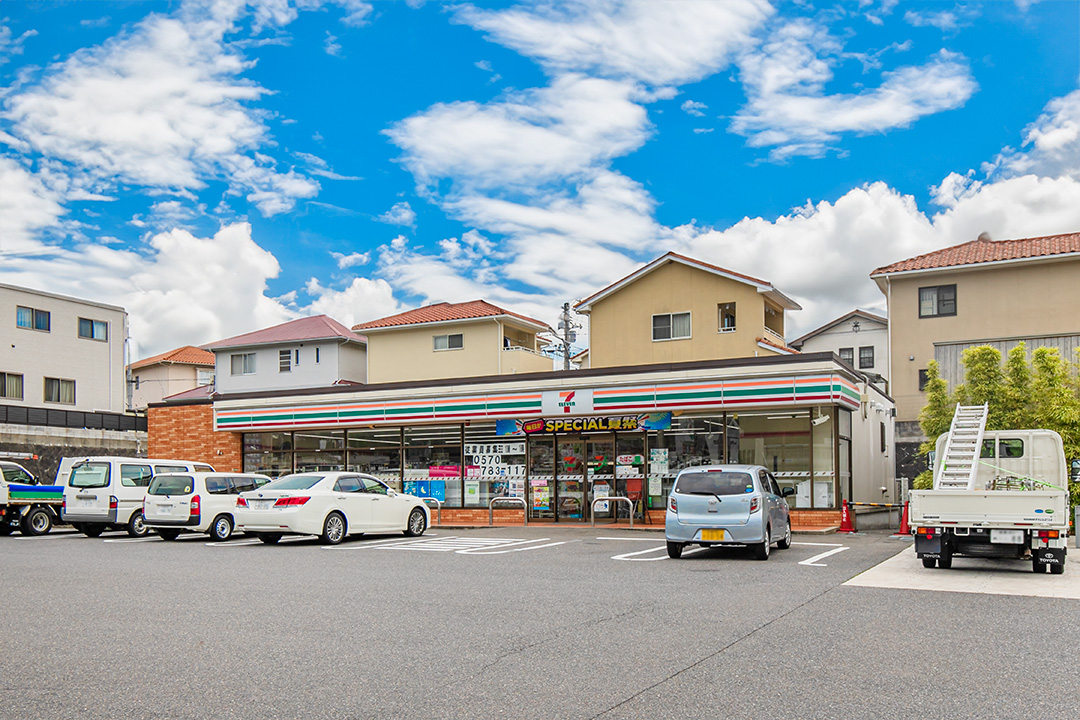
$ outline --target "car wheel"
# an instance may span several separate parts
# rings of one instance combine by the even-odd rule
[[[158,529],[155,531],[164,541],[172,541],[176,539],[179,535],[179,531],[174,529]]]
[[[126,530],[129,536],[136,538],[144,537],[148,534],[149,530],[145,523],[142,511],[137,511],[131,518],[126,526]]]
[[[425,532],[427,526],[424,512],[418,508],[414,508],[409,517],[407,525],[404,534],[411,537],[420,536]]]
[[[771,530],[769,526],[766,526],[764,540],[762,543],[758,543],[754,548],[755,552],[755,559],[760,560],[768,560],[771,552]]]
[[[937,559],[929,557],[921,557],[922,563],[924,568],[935,568],[937,563]]]
[[[333,512],[328,515],[324,521],[323,533],[320,536],[320,540],[323,544],[330,545],[336,545],[340,543],[345,536],[346,527],[344,517],[339,513]]]
[[[231,518],[227,515],[221,515],[216,517],[210,527],[210,535],[213,540],[218,541],[226,541],[231,537],[233,530],[233,523]]]
[[[259,533],[255,533],[256,537],[262,542],[266,544],[277,544],[283,535],[280,533],[271,533],[261,532]]]
[[[682,558],[681,557],[684,545],[682,543],[667,541],[667,553],[669,558],[676,559]]]
[[[84,535],[91,538],[99,537],[105,529],[105,525],[98,523],[83,523],[81,529]]]
[[[1049,565],[1051,575],[1052,574],[1059,575],[1064,574],[1065,570],[1065,564],[1060,564],[1058,565]]]
[[[50,513],[43,508],[32,508],[22,519],[20,525],[20,530],[23,535],[30,536],[38,536],[47,534],[51,530],[52,524],[52,517]]]
[[[790,520],[789,518],[784,537],[776,542],[778,549],[789,549],[791,546],[792,533]]]

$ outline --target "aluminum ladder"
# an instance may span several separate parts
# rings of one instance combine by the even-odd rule
[[[980,406],[957,406],[943,452],[943,457],[934,478],[934,489],[939,490],[957,489],[974,490],[988,410],[988,403]]]

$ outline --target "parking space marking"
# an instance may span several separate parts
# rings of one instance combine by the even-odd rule
[[[527,542],[519,539],[495,538],[473,538],[454,536],[444,538],[411,540],[383,546],[377,549],[400,550],[411,550],[435,552],[454,552],[496,548],[515,543]]]
[[[323,546],[323,550],[348,551],[378,549],[388,546],[418,542],[423,542],[430,541],[433,535],[429,535],[422,538],[412,539],[394,538],[379,540],[365,541],[359,544],[351,545],[327,546]],[[453,539],[451,537],[438,539]]]
[[[36,536],[20,536],[14,539],[22,541],[33,540],[68,539],[66,538],[82,537],[82,533],[72,532],[67,533],[51,533],[46,535]]]
[[[465,554],[488,555],[534,550],[557,546],[576,541],[561,541],[553,542],[542,545],[535,545],[532,543],[544,542],[551,538],[543,538],[539,539],[510,542],[504,545],[494,547],[499,548],[509,548],[507,549],[473,549],[457,550],[457,554]]]
[[[665,545],[638,551],[612,556],[611,559],[618,560],[642,562],[649,561],[668,560],[670,559],[666,553],[666,543]],[[702,552],[708,548],[700,547],[685,548],[682,553],[684,556]],[[642,558],[636,556],[659,552],[657,551],[665,551],[663,555],[656,557],[648,557]]]
[[[114,538],[104,539],[103,542],[108,543],[116,543],[120,544],[127,543],[138,543],[152,541],[160,541],[160,538],[156,537],[122,538]]]
[[[808,542],[791,542],[792,545],[812,546],[831,547],[843,547],[842,543],[830,543]]]
[[[844,551],[850,549],[849,547],[841,546],[814,556],[797,564],[804,565],[822,567],[827,567],[826,563],[815,562]]]
[[[204,542],[206,547],[231,547],[258,544],[262,542],[256,538],[241,538],[236,540]]]

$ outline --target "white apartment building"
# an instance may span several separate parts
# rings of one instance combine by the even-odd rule
[[[128,332],[126,311],[121,307],[0,283],[0,405],[16,408],[87,412],[123,413],[125,409],[125,344]]]

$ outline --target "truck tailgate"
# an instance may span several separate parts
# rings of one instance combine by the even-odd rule
[[[991,491],[951,490],[922,490],[910,492],[910,522],[915,525],[927,525],[950,524],[996,526],[1019,524],[1026,524],[1038,527],[1068,526],[1068,494],[1059,491]]]

